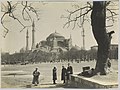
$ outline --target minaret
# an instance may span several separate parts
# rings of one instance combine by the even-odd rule
[[[85,31],[83,27],[82,26],[83,31],[82,31],[83,43],[83,50],[85,50]]]
[[[29,38],[28,31],[27,29],[26,36],[26,51],[30,50],[29,49],[29,44],[28,40]]]
[[[32,27],[32,45],[31,49],[35,49],[35,25],[33,20]]]
[[[70,33],[70,36],[68,44],[68,49],[70,50],[72,47],[72,37]]]

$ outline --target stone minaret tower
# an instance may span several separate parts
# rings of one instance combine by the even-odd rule
[[[27,29],[26,36],[26,51],[30,50],[29,49],[29,40],[28,42],[29,38],[28,31]]]
[[[35,25],[33,20],[32,29],[32,45],[31,49],[35,49]]]
[[[69,51],[72,47],[72,38],[70,33],[70,37],[68,43],[68,49]]]

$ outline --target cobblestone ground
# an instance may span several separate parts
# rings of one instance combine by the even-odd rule
[[[61,77],[61,72],[62,66],[63,64],[66,68],[68,63],[69,62],[66,62],[62,63],[45,63],[35,64],[19,65],[8,65],[2,66],[1,71],[1,87],[4,88],[60,88],[64,87],[64,84],[62,84]],[[82,71],[82,67],[85,66],[95,67],[95,61],[90,61],[92,62],[85,62],[77,63],[73,62],[75,63],[70,63],[73,68],[74,74],[77,73],[77,74],[81,72]],[[40,80],[39,78],[40,84],[37,86],[35,86],[31,84],[32,80],[32,73],[36,67],[38,67],[40,72]],[[57,84],[52,84],[52,70],[55,65],[57,68]],[[117,65],[118,67],[118,62],[116,61],[112,61],[112,66],[113,70],[118,70]]]

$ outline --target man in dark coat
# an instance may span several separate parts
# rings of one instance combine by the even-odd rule
[[[38,83],[39,85],[39,79],[40,71],[39,73],[38,69],[37,67],[33,73],[33,79],[32,84],[35,84],[36,87]]]
[[[53,69],[53,84],[56,84],[57,76],[57,70],[55,66]]]
[[[70,63],[68,63],[67,72],[67,80],[69,80],[70,73],[71,74],[73,74],[73,69],[71,65],[70,67]]]
[[[61,76],[61,81],[62,79],[64,84],[65,82],[66,70],[66,69],[63,65],[62,67],[62,71]]]

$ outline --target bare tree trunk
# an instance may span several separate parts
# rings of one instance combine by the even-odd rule
[[[95,69],[96,73],[100,72],[101,75],[106,75],[107,64],[107,60],[109,52],[111,37],[111,35],[107,34],[106,29],[106,4],[105,6],[106,2],[104,1],[94,1],[93,4],[93,10],[91,14],[91,19],[92,29],[93,33],[98,45],[97,60]]]

